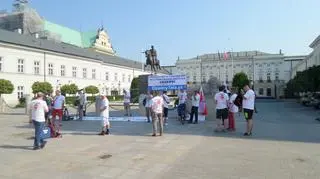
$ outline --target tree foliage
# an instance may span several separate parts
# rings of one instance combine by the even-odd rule
[[[65,85],[63,85],[60,90],[61,90],[62,93],[67,94],[76,94],[78,90],[78,86],[75,84],[69,84],[71,85],[67,84]]]
[[[139,87],[139,79],[137,76],[135,79],[134,77],[132,81],[131,82],[130,90],[131,98],[132,102],[137,102],[139,97],[139,90],[140,92]]]
[[[204,91],[207,95],[207,93],[212,94],[213,94],[217,91],[218,87],[222,84],[221,83],[218,79],[217,77],[210,77],[208,81],[205,85]]]
[[[245,85],[249,85],[250,82],[247,75],[243,72],[239,72],[241,73],[236,73],[233,78],[232,82],[232,86],[237,88],[238,90],[243,88]]]
[[[306,70],[301,72],[298,72],[294,78],[287,82],[285,92],[286,97],[292,97],[296,94],[300,92],[313,92],[320,91],[320,75],[319,77],[320,71],[320,66],[313,66]]]
[[[14,86],[11,82],[11,81],[3,79],[0,79],[0,96],[3,94],[11,94],[13,92],[14,88]]]
[[[53,88],[51,84],[48,82],[34,82],[32,86],[32,91],[34,94],[40,92],[44,93],[46,94],[51,93],[53,92]]]
[[[85,88],[85,92],[92,95],[99,93],[99,90],[97,86],[91,85],[86,87]]]

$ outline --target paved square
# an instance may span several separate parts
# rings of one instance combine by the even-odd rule
[[[176,120],[171,118],[164,137],[151,137],[151,124],[140,122],[112,122],[112,136],[98,136],[100,121],[67,121],[63,123],[64,138],[49,140],[48,144],[44,150],[38,151],[31,150],[33,142],[31,138],[33,134],[33,129],[27,122],[28,118],[23,115],[0,115],[0,170],[0,178],[48,178],[52,179],[71,178],[83,179],[100,178],[125,179],[166,179],[193,178],[224,179],[243,178],[258,179],[262,178],[279,179],[293,178],[302,179],[320,178],[320,122],[314,120],[320,113],[311,108],[303,107],[296,103],[290,102],[260,101],[257,105],[260,112],[254,116],[254,136],[248,138],[242,137],[245,125],[242,115],[236,117],[237,132],[222,134],[213,133],[214,124],[212,119],[197,125],[180,125]],[[210,118],[215,114],[210,112]]]

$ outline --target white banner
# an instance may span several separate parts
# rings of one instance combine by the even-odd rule
[[[187,87],[187,79],[185,75],[176,75],[160,76],[150,75],[148,78],[148,89],[151,90],[173,90],[186,89]]]

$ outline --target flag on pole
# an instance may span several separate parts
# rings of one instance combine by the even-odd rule
[[[230,55],[226,52],[224,52],[224,57],[223,55],[224,60],[228,60],[229,56]]]
[[[199,113],[202,115],[207,116],[208,114],[206,103],[205,97],[202,87],[202,85],[199,92],[200,94],[200,98],[199,109]]]
[[[220,62],[221,59],[220,52],[218,50],[218,58]]]

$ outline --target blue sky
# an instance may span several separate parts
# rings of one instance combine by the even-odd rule
[[[311,50],[308,46],[320,33],[320,17],[319,10],[320,0],[160,0],[156,1],[138,0],[35,0],[29,0],[31,6],[36,9],[45,18],[50,21],[83,31],[96,29],[103,24],[111,37],[111,41],[119,56],[140,61],[142,57],[140,52],[153,44],[157,49],[162,65],[173,65],[179,55],[182,58],[189,58],[206,53],[213,53],[226,51],[232,48],[234,51],[257,50],[272,53],[278,53],[280,48],[287,55],[299,55],[308,54]],[[11,9],[12,0],[1,0],[0,9]]]

